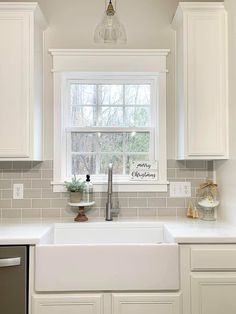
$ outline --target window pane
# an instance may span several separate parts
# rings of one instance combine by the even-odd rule
[[[123,174],[123,155],[113,154],[103,154],[101,155],[100,170],[100,174],[107,174],[108,172],[108,166],[111,161],[113,164],[113,174]]]
[[[78,175],[95,174],[96,174],[96,156],[94,155],[78,155],[72,154],[72,174]]]
[[[96,108],[90,107],[82,107],[75,106],[71,107],[71,122],[72,126],[77,126],[81,127],[88,126],[94,126],[96,122],[95,121],[96,112]]]
[[[126,85],[125,88],[125,101],[126,105],[149,105],[150,103],[150,85]]]
[[[127,144],[126,151],[129,152],[149,152],[150,138],[150,134],[148,133],[130,133],[126,135],[126,146]]]
[[[95,105],[96,103],[96,85],[78,84],[71,84],[71,104],[74,105]]]
[[[121,133],[102,133],[100,136],[99,141],[101,149],[101,152],[123,152],[123,134]]]
[[[71,138],[72,152],[96,152],[97,146],[96,148],[97,140],[97,134],[87,133],[72,133]]]
[[[118,127],[123,125],[123,109],[118,107],[102,107],[101,112],[99,123],[100,126],[116,126]]]
[[[126,168],[125,170],[127,175],[131,174],[130,173],[130,167],[133,161],[140,161],[149,160],[149,156],[146,154],[128,154],[126,157]]]
[[[102,105],[122,105],[123,103],[123,85],[100,85],[99,88],[100,88],[101,102]]]
[[[126,107],[125,110],[125,115],[126,123],[125,121],[126,126],[141,127],[149,126],[150,115],[150,111],[148,107]]]

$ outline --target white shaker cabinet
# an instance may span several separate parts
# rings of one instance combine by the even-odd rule
[[[32,297],[32,314],[103,314],[103,294],[81,294],[80,295],[66,294],[60,294],[38,295]]]
[[[113,309],[112,314],[181,314],[181,294],[179,293],[132,293],[117,293],[112,295],[112,307]]]
[[[192,245],[180,245],[181,273],[181,285],[183,296],[183,314],[236,314],[236,244],[194,244]]]
[[[182,304],[181,293],[150,293],[152,292],[136,293],[129,292],[121,293],[111,293],[107,292],[101,293],[94,293],[88,294],[79,292],[81,293],[67,294],[34,294],[32,297],[32,314],[112,314],[181,314],[181,306]]]
[[[172,23],[173,27],[176,31],[176,102],[177,110],[176,114],[177,122],[177,159],[228,159],[228,93],[227,34],[227,15],[223,3],[215,2],[194,2],[192,3],[180,2]]]
[[[0,2],[0,40],[1,44],[0,55],[0,146],[0,160],[42,160],[42,98],[43,46],[43,31],[46,25],[44,18],[37,4],[33,3]]]
[[[236,314],[236,273],[226,272],[220,273],[208,272],[206,273],[195,273],[191,275],[191,290],[192,314],[220,314],[224,313],[231,314]]]

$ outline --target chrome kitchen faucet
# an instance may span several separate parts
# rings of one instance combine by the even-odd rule
[[[117,217],[119,209],[113,209],[112,198],[112,184],[113,168],[113,164],[111,163],[109,163],[108,170],[108,183],[107,198],[106,209],[105,216],[105,220],[108,221],[112,221],[113,219],[114,213]]]

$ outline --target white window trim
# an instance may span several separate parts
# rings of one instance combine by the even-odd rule
[[[167,191],[167,170],[166,147],[166,76],[167,72],[166,67],[166,60],[169,50],[139,50],[134,49],[128,50],[111,50],[107,49],[101,50],[58,50],[49,50],[53,56],[54,94],[54,157],[53,188],[55,192],[65,191],[63,176],[66,172],[66,160],[64,160],[66,154],[63,154],[63,150],[66,144],[66,135],[63,131],[63,110],[64,96],[64,91],[61,87],[66,81],[68,77],[72,77],[74,72],[77,72],[84,78],[104,74],[105,76],[109,75],[125,77],[124,76],[143,79],[143,77],[158,80],[158,91],[156,94],[159,99],[159,103],[157,115],[159,143],[158,147],[159,173],[159,180],[154,182],[150,181],[117,181],[113,183],[114,187],[114,191],[123,192],[136,191]],[[96,192],[105,192],[107,189],[107,180],[104,176],[104,180],[95,183],[94,188]],[[125,67],[122,72],[114,71],[118,62],[120,57]],[[104,72],[99,67],[99,72],[93,72],[95,63],[109,71]]]

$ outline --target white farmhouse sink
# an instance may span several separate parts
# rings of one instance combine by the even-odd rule
[[[54,230],[54,239],[53,243],[40,245],[36,245],[35,286],[36,291],[72,291],[111,290],[175,290],[179,289],[179,280],[178,245],[170,242],[170,238],[164,228],[163,224],[154,222],[100,222],[98,223],[72,224],[56,224]]]

